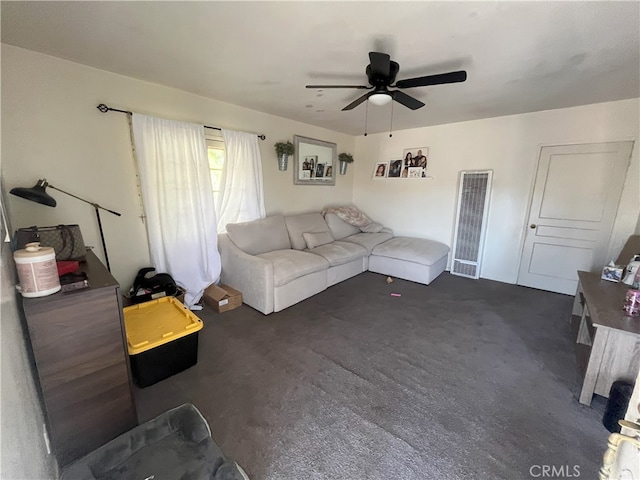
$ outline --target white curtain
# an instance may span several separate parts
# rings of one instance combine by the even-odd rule
[[[206,287],[218,280],[222,269],[217,244],[216,214],[208,164],[208,157],[203,126],[135,114],[132,119],[134,139],[138,163],[152,263],[158,273],[170,273],[180,287],[186,289],[185,304],[190,308],[200,299]]]
[[[226,224],[248,221],[265,217],[263,182],[261,158],[257,135],[243,132],[232,131],[222,129],[225,146],[225,163],[223,171],[221,185],[216,204],[216,210],[218,217],[218,233],[226,232]]]

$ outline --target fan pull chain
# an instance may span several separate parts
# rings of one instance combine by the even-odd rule
[[[369,102],[368,99],[367,99],[365,107],[365,121],[364,136],[367,136],[367,131],[368,113],[368,106]]]
[[[392,101],[391,104],[391,111],[390,126],[390,130],[389,137],[392,137],[392,127],[393,119],[394,103],[396,102]]]

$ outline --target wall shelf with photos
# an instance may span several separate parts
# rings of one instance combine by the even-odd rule
[[[374,179],[390,178],[407,179],[432,179],[433,177],[429,174],[428,147],[418,147],[403,150],[403,156],[401,159],[377,162],[374,169],[373,174]]]

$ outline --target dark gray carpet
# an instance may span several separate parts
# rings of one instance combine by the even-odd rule
[[[209,421],[214,437],[224,452],[243,466],[253,480],[361,479],[398,480],[429,479],[529,479],[532,465],[578,468],[581,478],[595,478],[609,434],[601,424],[605,401],[597,396],[589,409],[577,402],[580,385],[570,328],[571,297],[485,280],[471,280],[444,274],[429,287],[397,279],[388,286],[384,276],[366,272],[284,311],[266,317],[246,306],[220,315],[207,308],[199,313],[206,326],[200,334],[199,365],[135,394],[141,422],[181,403],[193,402]]]

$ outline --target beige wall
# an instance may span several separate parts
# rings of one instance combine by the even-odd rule
[[[266,213],[293,213],[315,210],[329,203],[350,203],[352,198],[352,171],[344,176],[337,175],[335,187],[293,186],[293,157],[286,172],[279,172],[273,146],[277,141],[292,140],[295,134],[337,143],[339,152],[354,150],[354,137],[215,101],[174,89],[114,74],[27,50],[2,44],[2,172],[5,188],[34,185],[37,179],[45,177],[52,184],[122,213],[120,218],[104,212],[102,219],[113,272],[124,288],[129,287],[138,268],[150,265],[145,228],[141,221],[127,117],[116,113],[102,114],[95,107],[101,102],[112,107],[179,120],[197,122],[236,130],[264,133],[268,138],[261,143]],[[91,207],[56,191],[49,191],[58,202],[58,208],[46,207],[9,195],[9,213],[14,227],[68,223],[80,223],[86,244],[95,245],[98,256],[102,255],[94,211]]]
[[[359,137],[356,141],[354,188],[354,203],[362,208],[373,218],[394,229],[397,234],[432,238],[452,246],[459,171],[463,170],[490,169],[494,170],[492,194],[481,277],[512,283],[516,282],[523,237],[540,146],[548,145],[627,140],[636,140],[608,254],[611,259],[616,259],[627,237],[636,229],[640,210],[640,182],[638,152],[639,112],[639,99],[591,105],[394,132],[392,139],[386,133]],[[435,178],[423,180],[371,179],[375,162],[401,158],[403,149],[429,146],[429,173]],[[580,172],[576,172],[576,181],[580,180]]]
[[[494,180],[482,277],[513,283],[516,279],[524,229],[539,148],[543,145],[638,139],[638,99],[394,132],[392,139],[386,134],[353,137],[189,94],[181,91],[114,74],[15,47],[2,44],[2,131],[3,177],[5,187],[31,185],[44,176],[53,184],[123,213],[119,219],[108,214],[102,215],[113,271],[126,289],[138,268],[149,264],[145,227],[141,222],[127,120],[123,114],[100,114],[95,107],[99,103],[158,116],[267,134],[267,140],[261,143],[266,213],[293,213],[316,210],[328,204],[356,203],[375,219],[394,229],[398,234],[424,236],[452,244],[458,172],[464,169],[494,169]],[[338,151],[354,152],[356,160],[345,176],[336,175],[336,187],[294,186],[292,158],[287,172],[278,172],[273,143],[291,138],[296,134],[338,143]],[[99,237],[92,208],[55,191],[51,193],[59,202],[54,210],[9,195],[9,209],[14,226],[80,223],[87,244],[95,245],[100,256]],[[640,229],[639,214],[640,209],[638,148],[636,144],[609,251],[614,259],[629,233]],[[371,179],[374,162],[400,158],[403,148],[429,147],[430,172],[434,179],[401,181]]]

